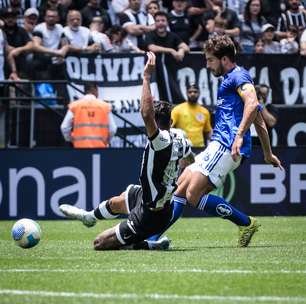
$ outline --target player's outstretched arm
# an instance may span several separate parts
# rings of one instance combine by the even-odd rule
[[[267,129],[261,112],[258,112],[256,117],[254,121],[254,124],[255,128],[260,140],[264,155],[265,162],[271,164],[275,167],[279,167],[280,169],[284,169],[283,168],[280,161],[272,152],[270,141]]]
[[[146,65],[144,69],[143,83],[141,101],[141,114],[147,131],[148,137],[151,137],[156,134],[158,128],[155,119],[155,115],[153,102],[153,98],[151,93],[150,82],[151,76],[155,69],[155,66],[156,58],[153,52],[147,52],[148,59]]]

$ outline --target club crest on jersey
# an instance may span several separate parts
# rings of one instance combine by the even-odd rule
[[[223,217],[226,216],[230,216],[232,213],[232,208],[230,206],[223,204],[218,204],[216,208],[216,212],[221,216]]]
[[[196,115],[196,119],[199,121],[203,121],[204,119],[204,115],[201,113],[197,113]]]

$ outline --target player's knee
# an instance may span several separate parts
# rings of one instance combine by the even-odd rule
[[[195,187],[189,186],[186,191],[186,198],[188,202],[189,203],[193,206],[196,207],[198,203],[200,198],[201,198],[202,193],[199,192]]]

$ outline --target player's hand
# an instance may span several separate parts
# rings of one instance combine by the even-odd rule
[[[273,165],[273,167],[277,167],[281,169],[282,171],[284,168],[282,166],[281,162],[278,158],[278,157],[273,154],[269,154],[271,155],[265,156],[265,162],[269,164]]]
[[[242,136],[237,134],[235,138],[234,142],[232,146],[231,155],[233,159],[235,162],[238,161],[241,156],[240,151],[240,149],[243,143],[243,138]]]
[[[155,69],[156,61],[156,57],[154,53],[152,52],[146,52],[148,59],[144,69],[144,77],[150,77],[154,71]]]

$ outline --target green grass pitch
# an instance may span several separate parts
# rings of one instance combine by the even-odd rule
[[[166,252],[150,251],[119,251],[95,252],[92,248],[92,239],[102,230],[114,225],[119,221],[102,221],[90,230],[77,221],[39,221],[43,234],[39,245],[31,249],[22,249],[16,246],[11,238],[10,232],[13,221],[0,221],[0,304],[38,303],[160,303],[306,303],[306,217],[263,217],[258,219],[262,225],[248,248],[236,248],[238,229],[230,222],[214,218],[181,219],[167,234],[172,240],[172,249]]]

